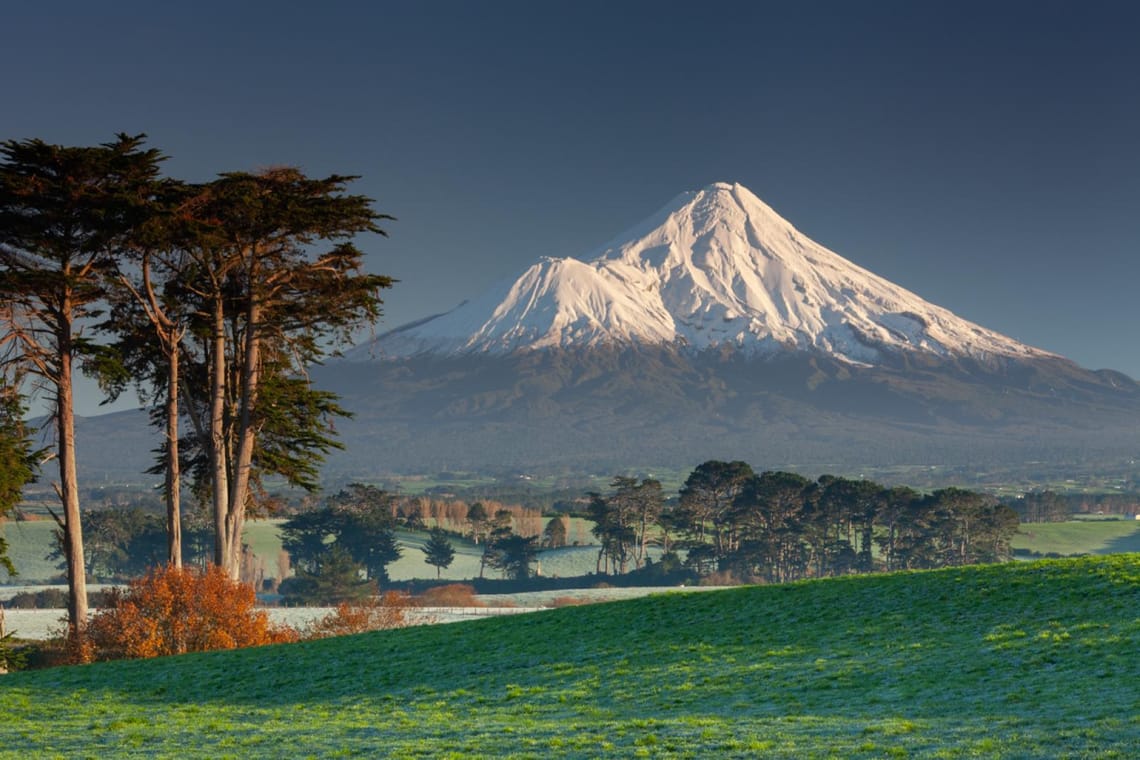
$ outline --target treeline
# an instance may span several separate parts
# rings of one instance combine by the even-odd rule
[[[1072,519],[1074,515],[1117,515],[1123,517],[1133,517],[1140,512],[1140,495],[1131,493],[1109,494],[1063,494],[1048,490],[1030,492],[1006,502],[1018,515],[1022,522],[1061,522]]]
[[[592,494],[588,510],[599,542],[598,571],[623,572],[649,563],[648,546],[657,544],[666,552],[661,561],[676,562],[684,549],[684,564],[701,577],[718,573],[742,581],[784,582],[802,578],[1003,561],[1011,557],[1010,541],[1019,526],[1016,512],[989,495],[957,488],[941,489],[925,495],[905,487],[885,487],[874,482],[825,475],[814,481],[790,472],[756,472],[745,462],[708,461],[694,469],[680,490],[678,502],[667,509],[660,484],[653,479],[615,478],[609,494]]]

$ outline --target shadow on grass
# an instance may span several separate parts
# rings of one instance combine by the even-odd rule
[[[1140,521],[1133,521],[1136,529],[1132,533],[1114,538],[1106,542],[1098,552],[1106,554],[1125,553],[1133,553],[1140,552]]]

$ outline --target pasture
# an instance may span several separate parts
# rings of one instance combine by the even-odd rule
[[[1009,757],[1130,757],[1140,738],[1140,618],[1140,557],[1119,555],[802,582],[797,584],[666,595],[451,625],[406,629],[284,646],[13,674],[0,679],[5,718],[0,724],[0,757],[277,757],[285,748],[290,756],[489,757]]]
[[[1026,549],[1043,555],[1051,553],[1066,556],[1081,554],[1106,554],[1128,552],[1140,552],[1140,520],[1078,520],[1056,523],[1023,523],[1012,542],[1013,549]]]

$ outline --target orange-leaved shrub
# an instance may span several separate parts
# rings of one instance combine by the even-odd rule
[[[145,576],[131,582],[125,591],[113,591],[109,596],[106,607],[93,616],[87,629],[87,637],[94,659],[144,658],[218,649],[228,649],[294,641],[299,637],[292,628],[272,625],[265,611],[254,610],[255,594],[253,587],[230,579],[221,568],[212,565],[205,570],[168,566],[154,569]]]
[[[371,631],[403,627],[408,624],[405,612],[407,607],[411,606],[410,597],[406,594],[390,590],[380,597],[371,597],[358,601],[341,603],[328,615],[310,625],[307,632],[307,638],[320,638],[361,633]]]
[[[556,608],[585,605],[595,603],[595,601],[584,597],[564,596],[560,596],[552,599],[548,606]]]
[[[461,584],[448,584],[440,586],[435,586],[427,589],[418,596],[416,601],[419,606],[432,607],[482,607],[486,606],[477,596],[475,589],[471,585]]]

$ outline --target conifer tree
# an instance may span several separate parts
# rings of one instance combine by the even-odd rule
[[[377,222],[392,218],[373,211],[371,198],[344,193],[352,177],[309,178],[296,169],[280,168],[255,174],[231,173],[193,189],[194,197],[182,205],[191,220],[181,244],[193,265],[178,271],[176,288],[195,308],[192,325],[183,343],[186,377],[183,409],[193,426],[186,456],[193,461],[196,481],[212,505],[215,534],[215,561],[236,579],[240,566],[242,528],[263,474],[281,474],[290,484],[310,489],[317,487],[317,463],[336,443],[331,428],[331,418],[347,415],[333,395],[310,387],[305,371],[350,340],[355,329],[373,323],[380,315],[379,291],[392,285],[392,278],[363,271],[363,254],[351,241],[355,235],[367,232],[384,234]]]
[[[441,570],[450,566],[455,559],[455,550],[445,531],[437,527],[431,530],[429,538],[422,550],[425,556],[424,562],[437,568],[437,580],[440,576]]]
[[[48,144],[40,140],[7,141],[0,145],[0,291],[7,302],[3,312],[5,354],[39,379],[49,392],[60,481],[55,485],[62,504],[62,525],[69,591],[69,623],[76,640],[81,642],[88,612],[74,432],[73,376],[76,362],[90,352],[92,344],[83,332],[84,321],[97,315],[105,290],[105,276],[116,269],[117,259],[148,200],[161,158],[157,151],[142,149],[143,136],[119,135],[116,141],[93,147],[67,147]]]

